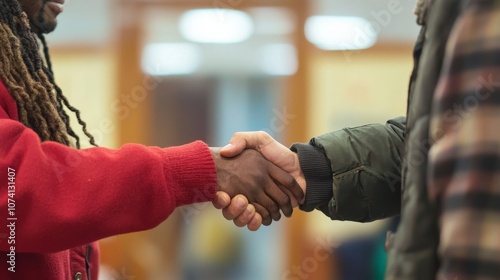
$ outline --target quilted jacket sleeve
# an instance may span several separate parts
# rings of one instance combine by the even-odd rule
[[[320,210],[332,219],[367,222],[392,216],[399,214],[401,204],[401,165],[404,147],[404,135],[406,124],[406,118],[400,117],[388,121],[385,125],[379,124],[372,124],[330,132],[314,138],[307,144],[294,144],[291,149],[298,152],[301,167],[306,178],[307,186],[306,200],[301,209],[307,211]]]

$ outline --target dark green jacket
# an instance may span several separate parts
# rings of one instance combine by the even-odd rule
[[[437,254],[439,239],[437,207],[428,198],[426,181],[428,152],[431,144],[429,140],[429,126],[433,95],[439,78],[447,40],[451,29],[465,2],[457,0],[436,0],[429,12],[427,23],[422,29],[414,49],[415,64],[410,83],[409,90],[407,118],[401,117],[388,121],[385,125],[375,124],[331,132],[312,139],[309,144],[294,144],[291,149],[298,152],[301,165],[307,181],[306,203],[300,209],[307,211],[318,209],[333,219],[366,222],[401,214],[401,223],[394,238],[388,242],[389,258],[386,279],[435,279],[439,265]]]

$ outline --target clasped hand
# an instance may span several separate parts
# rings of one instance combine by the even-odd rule
[[[275,140],[268,134],[264,132],[240,132],[234,134],[228,145],[223,148],[211,148],[217,171],[218,193],[212,204],[217,208],[221,209],[225,218],[233,221],[239,227],[247,226],[251,230],[256,230],[263,224],[267,226],[281,218],[281,212],[288,217],[292,216],[293,208],[303,201],[306,189],[304,176],[301,170],[297,154]]]

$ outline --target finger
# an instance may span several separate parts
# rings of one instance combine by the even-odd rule
[[[253,205],[249,204],[246,208],[243,214],[240,215],[233,220],[234,224],[239,227],[243,227],[248,225],[250,223],[254,216],[256,212],[255,208]]]
[[[272,223],[272,218],[271,218],[269,213],[266,208],[265,208],[258,203],[255,203],[255,202],[251,204],[253,204],[255,208],[257,213],[261,216],[261,220],[263,225],[268,226]]]
[[[268,169],[270,175],[277,183],[277,185],[285,189],[292,193],[296,201],[302,201],[304,197],[304,191],[294,178],[293,176],[283,170],[272,163],[268,163],[269,167]],[[283,204],[286,203],[287,208],[289,203],[291,208],[291,198],[287,195],[290,201],[277,201],[283,211]]]
[[[212,202],[214,207],[218,209],[222,209],[228,207],[231,202],[231,200],[228,194],[224,192],[220,191],[218,191],[215,198]]]
[[[256,131],[254,132],[238,132],[234,134],[229,142],[229,144],[222,148],[220,152],[222,156],[227,157],[233,157],[239,155],[243,150],[248,149],[258,149],[259,145],[264,145],[272,140],[269,134],[263,131]]]
[[[243,141],[242,143],[240,139],[236,141],[233,142],[235,143],[230,143],[225,146],[221,148],[220,152],[221,156],[225,157],[230,158],[234,157],[238,155],[245,150],[246,146],[246,143]]]
[[[266,187],[264,191],[268,197],[272,199],[276,204],[278,208],[278,212],[280,209],[286,217],[290,217],[291,216],[293,211],[293,207],[291,201],[292,201],[290,197],[281,189],[284,187],[279,187],[272,179],[270,185]]]
[[[230,205],[222,210],[223,214],[224,217],[228,220],[233,220],[237,217],[244,213],[244,212],[248,205],[248,201],[245,196],[241,195],[236,195],[231,201]]]
[[[276,182],[275,180],[275,182],[288,197],[290,198],[291,202],[292,208],[299,206],[299,203],[296,199],[294,195],[286,188],[279,184],[279,182]]]
[[[267,209],[269,213],[271,218],[275,221],[279,221],[281,218],[280,208],[278,204],[268,195],[266,190],[265,190],[257,194],[256,195],[256,200],[259,204]],[[279,190],[279,186],[278,188],[270,179],[271,183],[275,186],[275,188]]]
[[[247,228],[251,231],[257,231],[260,227],[262,224],[262,218],[259,213],[255,213],[250,222],[247,226]]]
[[[271,163],[268,163],[268,168],[269,174],[273,179],[275,184],[272,185],[264,191],[278,204],[280,208],[283,212],[286,217],[291,217],[293,210],[294,205],[292,204],[297,204],[296,200],[297,201],[301,196],[297,199],[293,193],[294,189],[298,189],[303,196],[302,190],[300,186],[291,175]]]

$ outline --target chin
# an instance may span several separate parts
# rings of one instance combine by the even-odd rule
[[[57,26],[57,22],[54,18],[54,20],[47,20],[43,22],[41,22],[35,21],[35,24],[33,26],[33,31],[37,33],[41,33],[46,34],[53,32],[56,28]]]
[[[44,11],[43,15],[43,19],[42,21],[39,17],[39,12],[37,12],[33,14],[31,14],[30,20],[32,27],[33,31],[36,33],[40,33],[45,34],[50,33],[56,29],[57,23],[56,14],[52,13],[47,7]]]
[[[46,34],[53,32],[55,30],[57,26],[57,22],[51,22],[46,24],[45,24],[40,28],[40,32]]]

